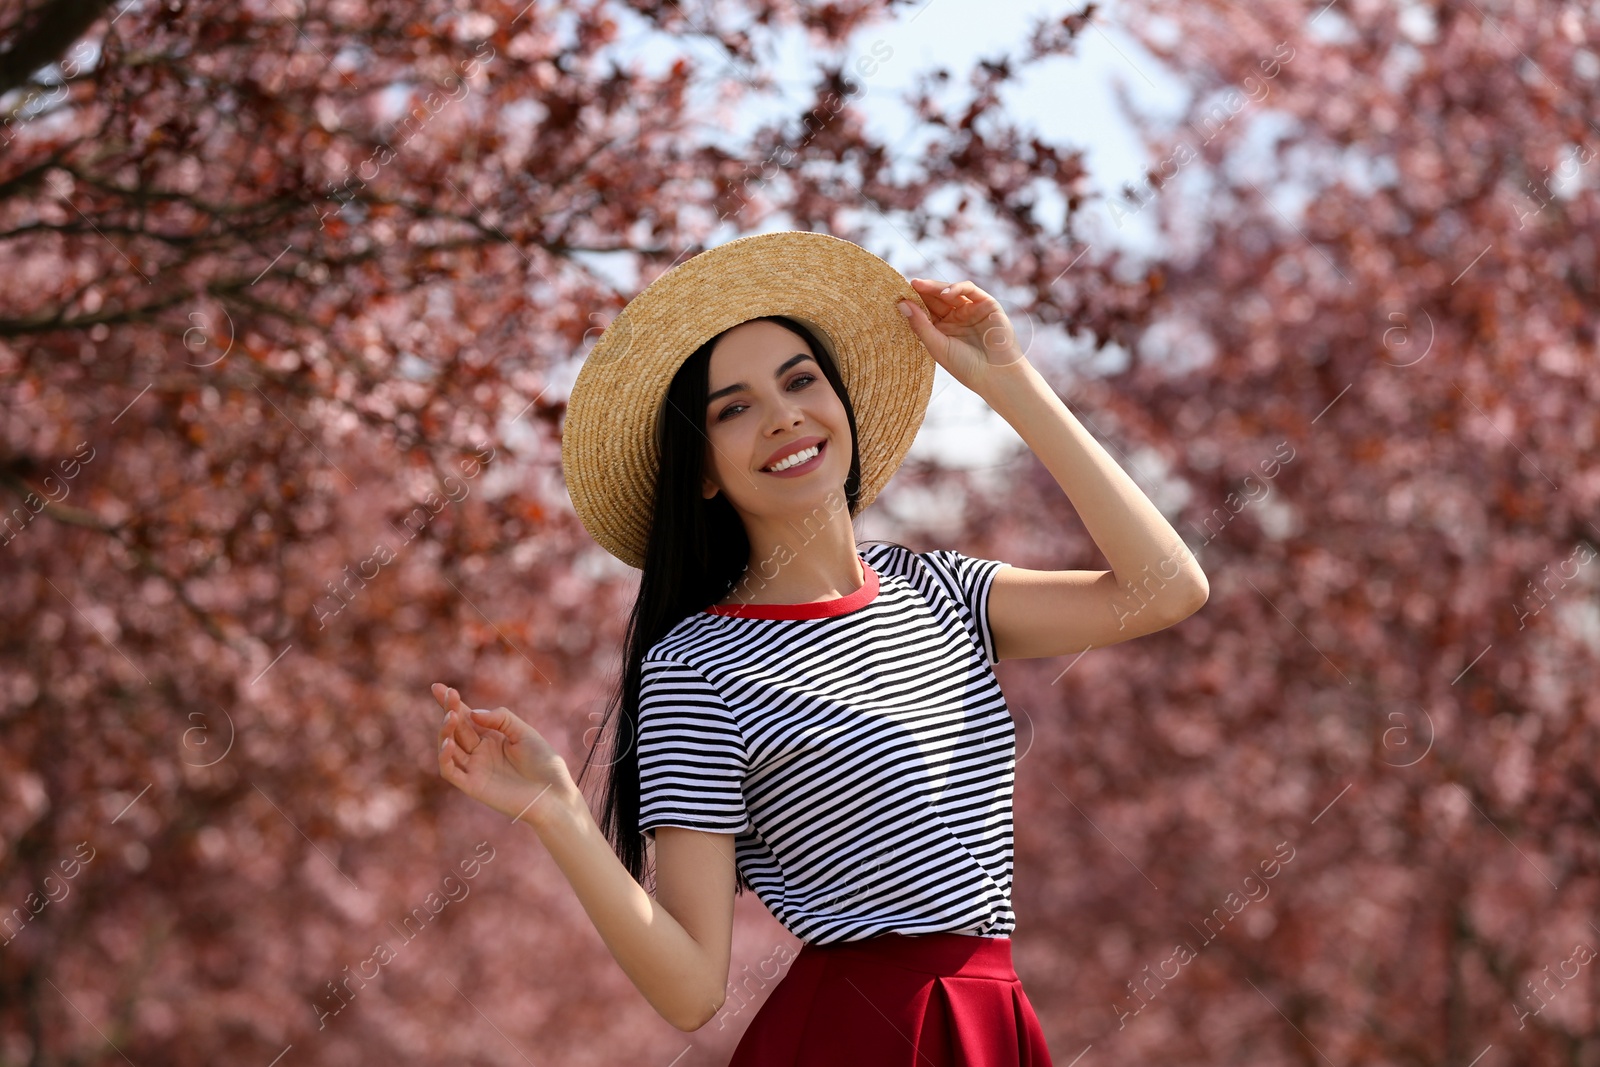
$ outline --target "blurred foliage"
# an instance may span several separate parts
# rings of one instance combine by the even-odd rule
[[[1571,3],[1513,19],[1473,8],[1134,2],[1116,14],[1197,96],[1175,132],[1149,124],[1150,181],[1100,202],[1075,148],[1046,140],[1003,104],[1005,85],[1074,50],[1096,7],[1040,22],[1013,54],[917,78],[918,146],[900,152],[864,129],[860,98],[912,75],[882,3],[677,5],[189,4],[120,7],[75,31],[93,5],[39,3],[8,19],[9,55],[57,54],[0,98],[0,500],[0,938],[0,1064],[558,1062],[724,1063],[754,1004],[685,1036],[655,1016],[619,970],[537,838],[473,805],[437,777],[433,680],[521,713],[578,766],[593,740],[636,577],[587,539],[566,501],[558,459],[563,396],[589,344],[633,290],[701,248],[754,229],[813,228],[862,242],[911,276],[971,277],[997,295],[1079,416],[1192,540],[1212,585],[1207,607],[1170,631],[1077,658],[1000,665],[1018,723],[1016,960],[1059,1062],[1184,1063],[1469,1063],[1600,1064],[1594,971],[1597,870],[1598,569],[1596,170],[1600,13]],[[1047,569],[1103,565],[1060,489],[1027,455],[981,475],[908,462],[857,531]],[[738,103],[777,96],[769,69],[775,33],[800,24],[817,49],[810,95],[744,139],[729,133]],[[752,982],[789,936],[752,900],[741,900],[731,983]],[[1128,261],[1085,235],[1147,212],[1171,247],[1155,262]],[[616,58],[620,42],[643,37],[652,60]]]

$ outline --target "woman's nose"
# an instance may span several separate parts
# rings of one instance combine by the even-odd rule
[[[789,429],[801,422],[804,417],[801,407],[794,399],[788,396],[783,396],[775,406],[771,430],[782,430]]]

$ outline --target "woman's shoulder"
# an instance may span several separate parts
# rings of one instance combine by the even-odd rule
[[[987,576],[1004,564],[998,561],[969,556],[953,548],[916,550],[906,546],[885,542],[863,551],[863,556],[880,574],[900,579],[924,595],[961,599],[972,596],[972,591],[981,586]]]
[[[938,574],[953,563],[957,555],[954,550],[948,549],[921,550],[894,542],[882,541],[873,543],[861,550],[861,555],[878,573],[897,576],[913,582]]]
[[[917,549],[894,542],[880,541],[861,549],[861,554],[876,566],[879,559],[887,566],[897,566],[903,569],[921,568],[938,570],[958,567],[969,562],[991,562],[969,556],[954,548]]]
[[[860,555],[878,571],[903,571],[909,566],[915,566],[915,557],[920,554],[910,547],[889,541],[874,541],[867,543],[859,549]]]
[[[644,657],[645,661],[674,663],[686,666],[694,666],[698,653],[715,646],[726,638],[717,631],[716,620],[720,617],[700,611],[689,614],[677,623],[648,649]]]

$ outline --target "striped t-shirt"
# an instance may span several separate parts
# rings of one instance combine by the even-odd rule
[[[681,621],[645,655],[639,717],[640,828],[654,840],[654,827],[667,825],[734,834],[739,871],[778,921],[803,942],[823,945],[886,933],[1009,936],[1012,931],[1014,724],[992,668],[996,660],[987,611],[989,588],[1002,562],[967,557],[951,550],[915,553],[896,545],[878,544],[860,551],[866,583],[843,598],[807,604],[714,606]]]

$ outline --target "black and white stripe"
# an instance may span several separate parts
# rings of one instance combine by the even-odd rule
[[[878,578],[876,595],[849,613],[804,618],[752,618],[700,612],[684,620],[650,649],[644,665],[638,735],[642,830],[668,825],[735,834],[738,867],[775,918],[802,941],[821,945],[889,933],[959,933],[1008,937],[1012,930],[1014,724],[991,666],[996,662],[986,606],[994,574],[1004,563],[967,557],[949,549],[915,554],[894,545],[872,545],[859,553]]]

